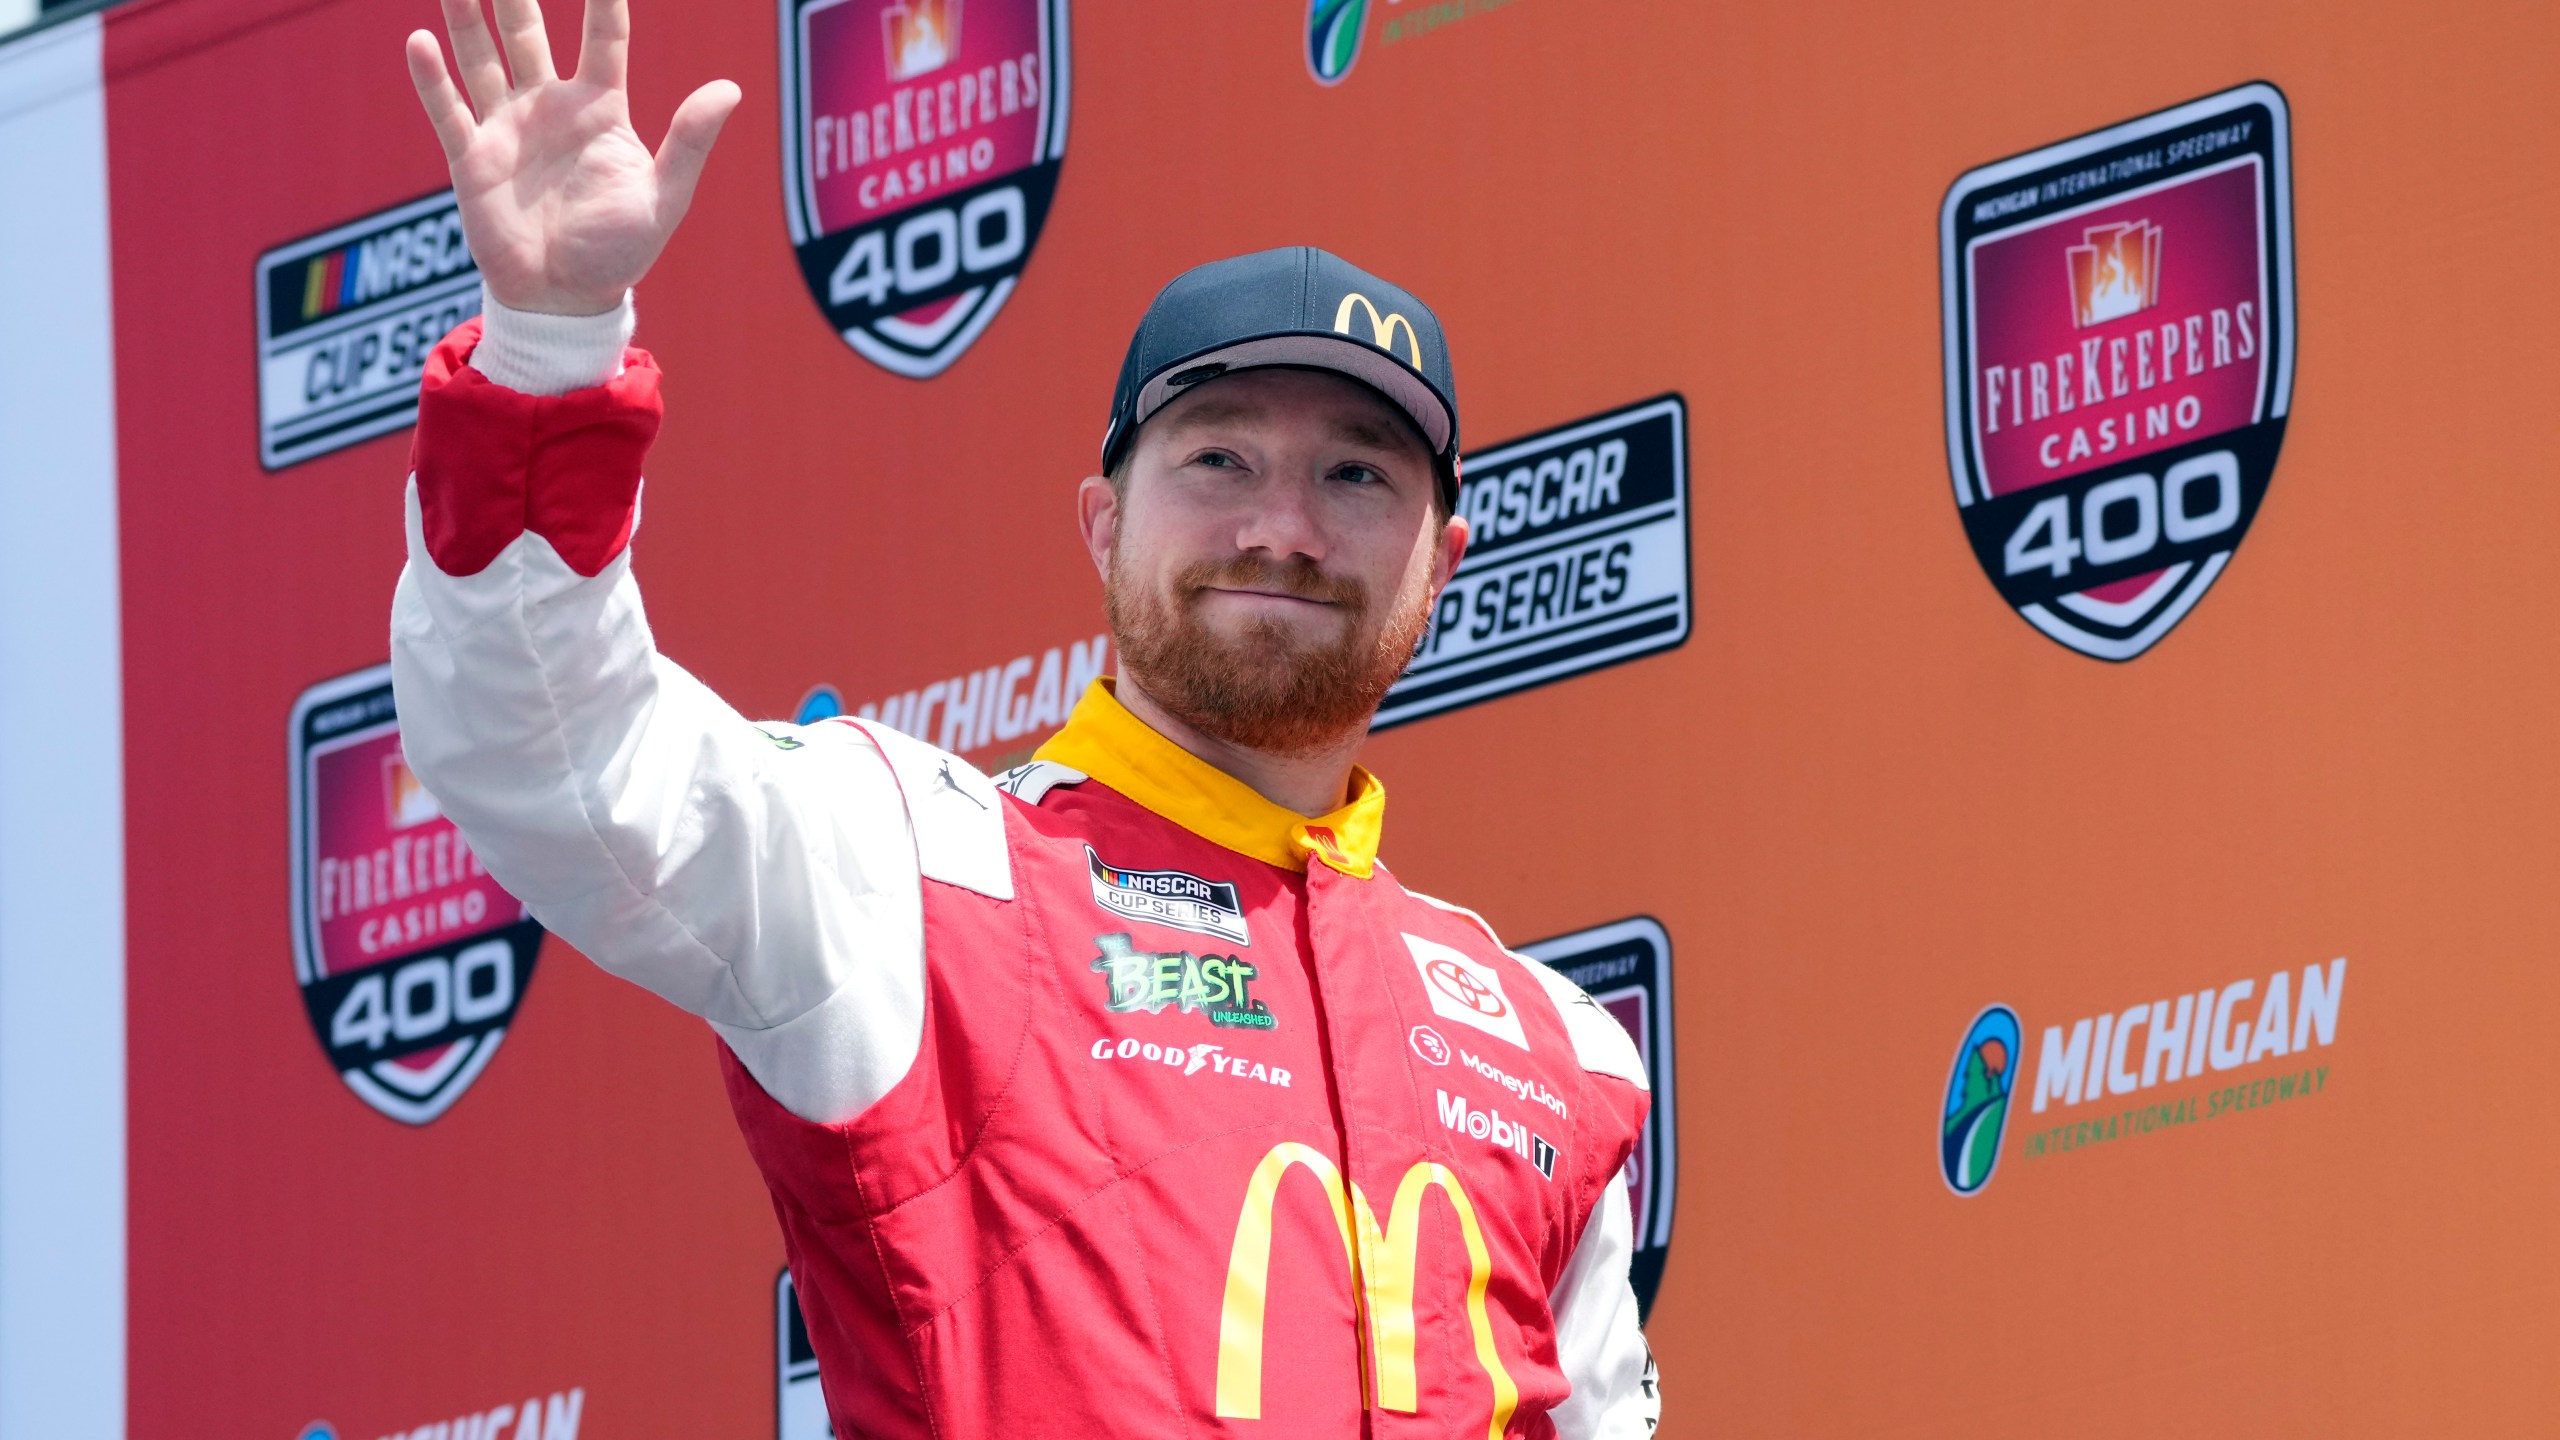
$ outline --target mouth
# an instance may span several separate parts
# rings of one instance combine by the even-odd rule
[[[1228,585],[1202,586],[1205,592],[1257,599],[1275,600],[1328,608],[1334,603],[1283,589]]]

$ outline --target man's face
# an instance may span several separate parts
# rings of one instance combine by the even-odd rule
[[[1121,486],[1089,478],[1080,496],[1086,538],[1105,580],[1107,606],[1123,670],[1151,698],[1188,724],[1229,743],[1274,754],[1308,754],[1361,731],[1413,653],[1434,599],[1464,551],[1466,522],[1437,514],[1433,460],[1408,417],[1374,390],[1329,371],[1270,368],[1240,371],[1196,386],[1156,413],[1140,431]]]

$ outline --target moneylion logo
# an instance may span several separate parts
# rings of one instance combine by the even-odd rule
[[[1320,84],[1330,86],[1340,82],[1356,62],[1364,35],[1367,0],[1309,0],[1306,58],[1311,76]]]
[[[1942,1174],[1949,1187],[1960,1196],[1974,1194],[1987,1184],[1997,1163],[2020,1046],[2020,1028],[2015,1013],[2005,1005],[1992,1005],[1975,1018],[1959,1047],[1948,1083],[1940,1135]]]
[[[1457,1221],[1471,1265],[1465,1300],[1477,1362],[1492,1385],[1488,1440],[1500,1440],[1517,1406],[1518,1388],[1499,1357],[1485,1296],[1493,1274],[1490,1247],[1476,1212],[1457,1174],[1438,1162],[1416,1162],[1401,1178],[1383,1231],[1365,1194],[1324,1153],[1294,1141],[1274,1145],[1252,1172],[1241,1207],[1222,1302],[1215,1387],[1215,1413],[1221,1419],[1259,1419],[1274,1202],[1290,1169],[1305,1168],[1323,1188],[1345,1250],[1346,1264],[1374,1346],[1370,1402],[1382,1410],[1418,1414],[1415,1301],[1423,1203],[1428,1189],[1440,1189]]]
[[[1395,336],[1400,332],[1404,338],[1410,366],[1420,372],[1424,364],[1417,332],[1407,317],[1400,312],[1390,312],[1383,315],[1368,297],[1358,292],[1350,292],[1340,302],[1332,328],[1337,333],[1356,336],[1350,323],[1355,309],[1366,312],[1371,334],[1371,342],[1392,354],[1396,353]]]

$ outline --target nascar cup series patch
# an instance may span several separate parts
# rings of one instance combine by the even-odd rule
[[[290,724],[292,898],[296,973],[308,1015],[325,1054],[354,1093],[384,1116],[422,1125],[442,1114],[489,1064],[529,984],[543,933],[538,923],[489,874],[404,761],[387,664],[315,686],[296,701]]]
[[[1045,223],[1065,143],[1068,108],[1067,0],[781,0],[786,211],[805,281],[830,325],[860,354],[896,374],[922,379],[941,373],[980,336],[1011,294]]]
[[[1948,443],[1957,501],[1974,553],[2004,600],[2047,636],[2086,655],[2120,662],[2142,654],[2183,619],[2228,565],[2263,501],[2284,435],[2296,355],[2288,110],[2281,92],[2259,82],[1968,172],[1948,192],[1941,223]]]

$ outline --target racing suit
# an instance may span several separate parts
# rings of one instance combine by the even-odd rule
[[[924,743],[862,720],[753,725],[654,649],[630,566],[642,461],[660,419],[655,363],[627,344],[631,313],[582,319],[514,313],[493,302],[436,350],[425,379],[406,507],[408,559],[393,605],[393,671],[408,760],[501,882],[595,961],[711,1022],[734,1111],[771,1193],[838,1434],[907,1437],[987,1434],[1646,1435],[1657,1410],[1627,1273],[1632,1233],[1622,1173],[1649,1101],[1636,1049],[1611,1018],[1553,972],[1510,953],[1473,914],[1404,890],[1376,857],[1385,790],[1361,770],[1342,809],[1314,819],[1286,811],[1152,731],[1098,681],[1034,762],[994,780]]]

